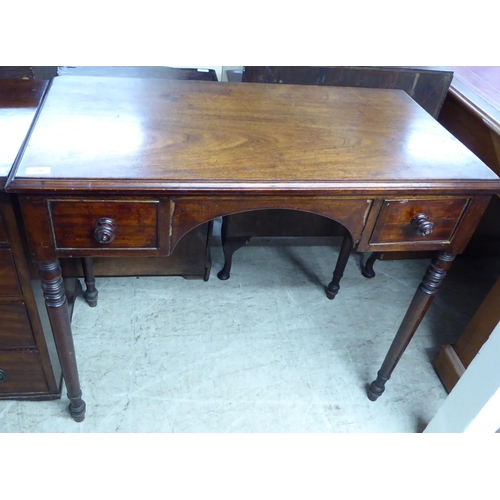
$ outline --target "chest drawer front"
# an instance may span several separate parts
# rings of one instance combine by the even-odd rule
[[[371,238],[370,244],[425,242],[449,241],[452,237],[460,219],[468,203],[469,199],[458,199],[420,200],[386,200],[383,205]]]
[[[10,249],[0,249],[0,296],[17,296],[22,294],[18,279],[17,273],[12,254]]]
[[[32,333],[31,326],[24,303],[19,302],[17,303],[0,303],[0,316],[1,320],[0,327],[0,348],[14,348],[35,347],[35,342]]]
[[[158,211],[159,203],[155,201],[142,202],[136,201],[60,201],[54,200],[49,202],[50,211],[56,247],[58,249],[154,249],[158,248]]]
[[[44,374],[37,351],[0,351],[0,396],[5,395],[24,394],[28,392],[38,393],[41,392],[47,392],[48,389]]]

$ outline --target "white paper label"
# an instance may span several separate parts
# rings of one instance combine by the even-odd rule
[[[51,168],[49,167],[29,167],[25,170],[26,175],[43,175],[50,174],[51,172]]]

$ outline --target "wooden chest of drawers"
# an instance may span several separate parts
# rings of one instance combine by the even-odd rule
[[[23,238],[22,227],[16,205],[17,197],[5,193],[4,188],[7,177],[18,152],[28,132],[38,106],[46,90],[48,82],[38,81],[0,80],[0,136],[2,140],[2,147],[0,153],[0,399],[52,399],[60,397],[62,380],[62,373],[55,348],[51,329],[38,282],[30,277]]]
[[[52,399],[60,397],[61,390],[62,374],[44,304],[36,280],[31,280],[23,247],[22,236],[19,230],[19,220],[15,214],[15,198],[0,192],[0,222],[2,226],[3,235],[0,247],[0,399]]]

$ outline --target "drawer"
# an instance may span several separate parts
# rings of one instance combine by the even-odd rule
[[[12,254],[10,249],[0,249],[0,296],[17,296],[22,294],[22,293],[18,279],[17,273]]]
[[[47,392],[48,389],[44,374],[37,351],[0,351],[0,396],[12,394],[20,394],[28,392]]]
[[[159,201],[86,201],[50,200],[49,205],[56,249],[158,249],[158,219]]]
[[[35,342],[32,333],[31,324],[24,303],[18,302],[16,303],[0,303],[0,348],[31,347],[35,347]]]
[[[468,199],[450,199],[432,200],[427,199],[397,200],[386,200],[383,205],[370,240],[370,245],[378,244],[409,243],[413,242],[426,243],[446,242],[450,241],[468,203]]]

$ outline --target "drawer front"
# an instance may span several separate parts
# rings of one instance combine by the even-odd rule
[[[136,201],[63,201],[51,200],[49,206],[56,247],[58,249],[158,249],[158,216],[159,202],[155,201],[142,202]]]
[[[0,249],[0,296],[17,296],[22,294],[22,293],[18,279],[17,273],[12,254],[10,249]]]
[[[468,203],[469,199],[441,199],[437,200],[386,200],[383,205],[370,240],[370,244],[413,243],[411,242],[426,243],[446,242],[450,241]]]
[[[37,351],[0,351],[0,395],[20,394],[30,392],[48,392],[48,388],[46,382],[44,374]]]
[[[28,317],[24,303],[19,302],[17,303],[0,303],[0,348],[35,347],[35,342],[32,333],[31,324]]]

